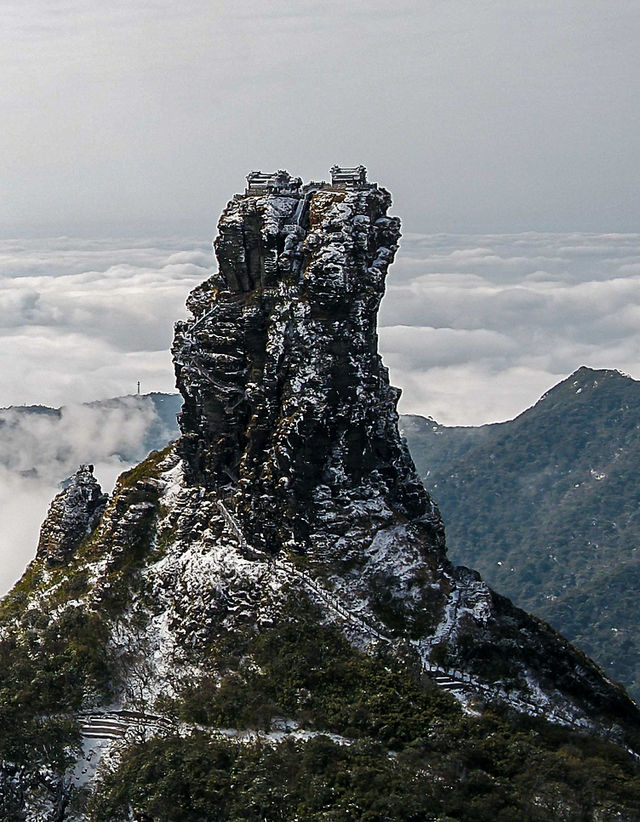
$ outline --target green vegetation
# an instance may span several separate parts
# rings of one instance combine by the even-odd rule
[[[108,696],[111,678],[106,647],[109,617],[116,615],[127,605],[135,579],[153,543],[158,494],[153,487],[139,489],[135,483],[157,475],[159,462],[166,456],[166,450],[152,453],[140,466],[123,474],[105,515],[104,532],[95,531],[78,547],[76,555],[69,565],[50,568],[41,560],[36,559],[0,605],[3,630],[0,636],[0,710],[19,702],[30,714],[78,709],[87,694]],[[149,504],[140,509],[137,516],[128,520],[129,528],[126,542],[118,552],[113,550],[110,519],[114,512],[121,514],[142,502]],[[98,603],[77,602],[88,593],[89,583],[87,560],[108,558]]]
[[[274,628],[238,637],[239,648],[219,649],[215,659],[219,672],[233,665],[218,685],[213,674],[174,706],[187,720],[231,727],[268,727],[276,714],[297,719],[302,726],[342,735],[347,745],[321,735],[304,742],[289,740],[275,746],[263,743],[247,745],[212,738],[202,730],[184,739],[173,737],[155,739],[127,750],[118,769],[105,777],[91,800],[89,815],[91,822],[115,822],[133,817],[158,822],[195,822],[199,820],[355,820],[461,820],[476,822],[559,819],[576,822],[594,818],[632,820],[640,814],[640,778],[632,759],[615,746],[534,720],[487,711],[481,719],[465,715],[450,695],[421,683],[412,671],[393,659],[369,657],[351,648],[334,628],[320,625],[315,610],[303,599],[297,599]]]
[[[0,640],[0,711],[10,706],[19,706],[29,714],[43,714],[80,708],[86,694],[109,694],[109,668],[106,648],[107,628],[104,618],[98,613],[79,606],[71,606],[62,611],[55,620],[43,613],[28,611],[20,625],[6,631]]]
[[[622,681],[636,698],[640,698],[640,601],[637,595],[640,576],[640,486],[637,467],[640,461],[640,383],[612,371],[595,371],[583,368],[550,391],[540,402],[511,422],[474,429],[448,428],[417,418],[406,419],[403,429],[426,486],[438,504],[445,520],[450,559],[477,569],[492,586],[526,610],[536,613],[593,657],[613,679]]]
[[[156,524],[160,514],[159,491],[151,480],[157,479],[161,472],[159,466],[171,450],[171,444],[161,451],[154,451],[140,464],[119,476],[110,504],[105,513],[106,535],[96,530],[77,550],[77,567],[81,567],[82,561],[95,559],[107,555],[110,559],[105,575],[105,590],[101,598],[102,611],[111,616],[119,614],[129,603],[132,591],[137,588],[136,579],[140,570],[147,561],[160,557],[168,542],[169,534],[157,534]],[[135,517],[129,519],[126,540],[112,540],[109,531],[110,519],[116,519],[134,506],[139,506]],[[111,548],[105,552],[105,545]]]
[[[191,654],[205,673],[172,700],[165,697],[153,707],[195,727],[187,738],[170,735],[127,747],[115,771],[105,774],[92,797],[79,792],[72,799],[91,822],[138,819],[144,822],[203,822],[207,820],[309,820],[429,820],[471,822],[626,820],[640,819],[640,779],[636,762],[617,746],[493,707],[479,716],[464,714],[456,700],[411,666],[382,648],[376,657],[355,650],[335,627],[322,624],[322,613],[293,585],[287,602],[267,626],[248,616],[240,629],[225,632],[214,619]],[[68,566],[49,569],[37,560],[4,604],[0,651],[0,818],[18,819],[24,785],[58,803],[65,784],[57,778],[44,785],[42,772],[64,773],[80,743],[78,729],[70,714],[109,699],[117,676],[107,647],[111,622],[141,589],[140,571],[171,538],[171,528],[158,535],[159,500],[153,481],[164,454],[156,454],[121,478],[98,531],[85,540]],[[271,729],[276,717],[286,717],[314,735],[303,740],[248,744],[222,739],[208,728]],[[92,582],[88,562],[105,559],[98,582]],[[17,770],[21,781],[10,782]]]
[[[173,446],[170,444],[161,450],[151,452],[146,459],[133,468],[121,474],[118,480],[118,486],[125,488],[133,488],[140,481],[147,481],[150,479],[158,479],[161,473],[160,465],[170,452]]]
[[[405,744],[420,735],[422,729],[438,717],[442,720],[459,715],[459,708],[453,697],[438,689],[427,690],[417,682],[408,669],[390,656],[375,658],[355,652],[339,631],[321,624],[321,613],[305,598],[298,595],[272,629],[247,633],[243,638],[234,633],[233,657],[225,659],[224,653],[217,656],[218,676],[206,678],[184,694],[180,710],[182,717],[188,721],[226,727],[269,727],[273,716],[288,716],[306,727],[356,738],[372,737],[394,747]]]
[[[70,713],[107,701],[112,697],[116,676],[108,649],[109,621],[126,607],[136,586],[139,571],[152,548],[159,495],[152,485],[140,488],[136,483],[156,475],[165,452],[152,454],[143,464],[122,476],[103,522],[103,530],[96,530],[80,545],[69,565],[49,567],[44,559],[36,558],[0,606],[0,762],[11,763],[0,770],[0,819],[19,819],[20,792],[27,785],[50,798],[63,789],[63,783],[55,778],[43,782],[42,772],[63,773],[79,743],[77,724],[68,718]],[[116,552],[112,532],[121,515],[140,503],[135,516],[129,517],[127,538]],[[96,559],[108,559],[98,595],[90,589],[88,563]],[[12,768],[21,775],[19,781],[9,779]]]
[[[75,759],[74,752],[78,752],[80,739],[76,722],[68,716],[68,712],[80,709],[86,699],[97,700],[109,693],[110,680],[106,645],[107,635],[105,622],[101,616],[82,607],[67,607],[55,620],[45,611],[34,609],[25,611],[20,621],[5,629],[0,637],[0,761],[0,819],[21,819],[22,793],[27,787],[52,799],[62,790],[62,782],[55,777],[43,782],[42,773],[62,773]],[[11,772],[20,773],[20,780],[11,780]]]
[[[616,767],[611,790],[612,770],[603,771],[601,761],[569,745],[554,751],[533,745],[525,734],[513,733],[505,738],[496,724],[487,739],[475,738],[462,741],[457,751],[429,750],[420,743],[394,757],[374,742],[342,747],[323,737],[304,743],[286,742],[274,748],[262,745],[242,746],[211,740],[199,732],[186,739],[157,739],[129,750],[117,771],[106,778],[91,801],[90,818],[93,822],[118,822],[130,819],[129,809],[136,811],[136,818],[161,822],[195,822],[202,820],[254,820],[258,822],[296,819],[305,822],[316,820],[382,822],[388,820],[463,820],[467,822],[547,822],[552,819],[580,822],[593,818],[593,808],[603,808],[599,820],[632,819],[632,815],[615,815],[639,812],[638,791],[623,767]],[[626,809],[611,797],[615,792],[626,803]]]

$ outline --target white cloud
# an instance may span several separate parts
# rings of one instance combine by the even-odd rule
[[[382,350],[395,382],[406,387],[401,408],[436,416],[442,422],[469,424],[503,419],[522,409],[513,401],[533,402],[542,391],[582,364],[618,368],[636,375],[640,342],[636,333],[640,311],[640,235],[582,234],[528,234],[505,235],[407,235],[391,272],[380,318]],[[209,242],[185,239],[88,241],[59,238],[53,241],[0,241],[0,368],[3,378],[0,405],[44,402],[55,406],[132,392],[140,379],[144,390],[173,390],[173,374],[168,352],[174,320],[185,315],[184,301],[190,288],[207,277],[214,261]],[[458,368],[465,365],[491,377],[500,374],[500,389],[488,393],[482,405],[469,404],[464,400],[467,389]],[[437,414],[421,381],[432,384],[433,368],[437,370],[439,404]],[[513,383],[524,379],[524,388]]]
[[[73,473],[81,462],[94,463],[97,477],[109,489],[118,473],[130,465],[117,455],[124,454],[134,461],[144,457],[144,432],[151,419],[134,406],[103,409],[81,407],[76,403],[133,393],[140,379],[143,391],[175,391],[172,365],[169,351],[174,321],[185,314],[184,302],[189,291],[209,275],[213,259],[209,243],[186,240],[141,241],[103,240],[95,242],[62,238],[44,241],[0,241],[0,406],[42,404],[65,407],[59,416],[0,411],[0,592],[7,589],[35,552],[40,525],[61,480]]]
[[[637,332],[640,313],[640,235],[554,234],[529,233],[520,235],[444,236],[412,235],[404,239],[397,268],[390,273],[387,295],[381,309],[381,346],[394,382],[404,387],[400,410],[430,415],[447,424],[474,424],[508,419],[536,401],[539,395],[581,365],[617,368],[640,378],[640,339]]]
[[[394,383],[404,387],[399,409],[404,413],[427,414],[438,421],[451,425],[466,425],[512,418],[525,408],[534,404],[545,391],[564,377],[565,373],[553,374],[545,368],[536,368],[535,364],[509,367],[494,371],[493,364],[486,361],[452,365],[444,368],[436,367],[423,370],[407,370],[400,367],[390,369]],[[501,415],[496,415],[496,407],[502,411]]]
[[[0,595],[9,588],[35,554],[40,526],[53,497],[59,492],[59,483],[72,474],[81,463],[94,463],[96,476],[105,490],[111,490],[116,477],[124,470],[145,456],[145,432],[157,418],[151,406],[140,406],[132,396],[112,407],[71,405],[62,409],[58,414],[35,410],[30,413],[13,409],[0,409]]]
[[[406,371],[416,370],[424,371],[432,367],[442,368],[462,363],[486,361],[499,362],[516,354],[516,343],[506,334],[484,329],[458,329],[400,325],[382,327],[379,334],[381,347],[387,365]]]
[[[85,401],[133,392],[139,379],[145,390],[173,391],[174,381],[168,352],[174,321],[185,315],[184,300],[194,285],[207,277],[214,259],[208,243],[187,240],[139,241],[79,241],[63,238],[52,241],[0,241],[0,369],[4,376],[0,400],[1,405],[39,403],[59,406],[71,401]]]

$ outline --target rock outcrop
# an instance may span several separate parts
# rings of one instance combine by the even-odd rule
[[[388,266],[394,258],[400,234],[399,220],[386,214],[391,201],[389,193],[373,184],[353,191],[312,184],[276,194],[249,194],[232,200],[222,215],[215,245],[220,272],[193,292],[187,303],[195,319],[178,325],[173,349],[178,386],[186,401],[180,420],[183,434],[180,447],[188,465],[191,481],[228,493],[254,545],[275,553],[285,546],[307,552],[321,524],[359,502],[379,499],[397,516],[421,522],[436,547],[443,544],[441,520],[416,475],[405,444],[398,434],[396,406],[399,392],[391,386],[377,351],[376,318]]]
[[[547,628],[493,593],[474,571],[453,568],[446,556],[443,525],[437,508],[421,484],[397,425],[398,390],[391,386],[377,350],[376,320],[388,268],[397,252],[400,220],[387,214],[391,201],[388,191],[361,180],[351,185],[303,184],[283,171],[231,199],[220,219],[215,247],[219,272],[193,291],[187,303],[194,319],[177,324],[173,350],[177,384],[184,398],[178,451],[184,459],[187,483],[211,491],[231,511],[253,551],[274,555],[302,554],[333,591],[412,645],[422,658],[461,671],[486,682],[499,677],[540,707],[555,704],[566,716],[605,711],[615,702],[624,715],[632,709],[624,696],[603,681],[596,667]]]
[[[69,484],[53,501],[41,529],[36,557],[45,559],[48,565],[59,565],[67,562],[81,542],[91,533],[100,519],[108,499],[107,495],[103,494],[99,484],[93,474],[93,465],[83,463],[72,478]]]

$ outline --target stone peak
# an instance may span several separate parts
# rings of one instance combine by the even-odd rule
[[[57,565],[67,562],[83,539],[89,535],[101,517],[108,499],[107,495],[102,493],[101,487],[93,474],[93,464],[82,464],[70,480],[68,485],[53,500],[41,529],[37,553],[37,557],[44,557],[49,565]]]
[[[306,549],[329,510],[374,499],[383,518],[428,516],[440,530],[439,518],[418,479],[405,444],[398,434],[396,404],[400,391],[391,387],[377,350],[376,319],[388,269],[398,248],[401,221],[386,214],[392,200],[388,192],[374,184],[354,185],[307,184],[292,196],[282,196],[265,184],[265,190],[231,199],[219,221],[215,249],[220,271],[192,292],[187,303],[194,319],[177,324],[173,352],[178,387],[184,398],[181,449],[194,482],[225,489],[256,544],[276,551],[286,543]],[[295,179],[278,171],[283,184]]]

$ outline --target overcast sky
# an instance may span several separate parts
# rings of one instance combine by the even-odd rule
[[[391,189],[406,228],[414,232],[595,231],[635,231],[638,223],[640,176],[638,127],[640,14],[639,0],[351,0],[170,0],[5,0],[0,11],[0,111],[0,228],[6,236],[37,232],[102,235],[166,232],[208,236],[223,204],[242,184],[247,170],[285,167],[307,179],[322,179],[331,163],[369,165],[372,176]]]

